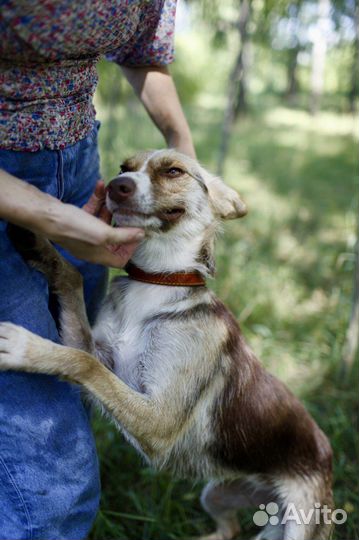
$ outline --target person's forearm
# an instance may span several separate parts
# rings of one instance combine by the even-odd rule
[[[186,154],[195,157],[195,152],[189,127],[181,106],[173,80],[166,67],[122,67],[123,72],[143,104],[153,121],[162,133],[169,147],[173,147]]]
[[[64,204],[56,198],[41,191],[28,183],[13,176],[0,169],[0,218],[13,224],[18,225],[45,236],[51,240],[60,242],[64,238],[77,238],[80,236],[82,241],[94,243],[94,235],[92,230],[87,233],[85,228],[80,228],[78,220],[81,219],[82,211],[71,205]]]
[[[56,199],[25,182],[0,169],[0,218],[17,225],[42,233],[46,230],[51,236],[51,231],[56,230],[58,220],[60,212],[58,207],[61,203]]]

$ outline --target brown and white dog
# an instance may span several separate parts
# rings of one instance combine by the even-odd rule
[[[176,474],[210,480],[202,494],[202,504],[217,523],[217,531],[206,538],[217,540],[234,538],[240,530],[235,512],[240,508],[276,501],[282,517],[290,503],[306,513],[319,505],[332,507],[331,472],[331,450],[328,440],[301,404],[281,382],[266,372],[244,340],[236,321],[220,300],[205,285],[205,278],[214,273],[214,239],[221,220],[240,217],[246,213],[245,205],[234,191],[204,170],[197,162],[174,151],[164,150],[139,154],[125,162],[118,177],[109,184],[107,204],[118,226],[137,226],[145,228],[146,236],[133,257],[128,277],[115,277],[93,330],[88,325],[83,301],[81,277],[58,254],[46,240],[35,238],[33,247],[24,252],[29,261],[48,276],[50,287],[59,295],[63,345],[54,344],[10,323],[0,324],[0,368],[55,374],[83,385],[115,420],[129,441],[154,467],[170,469]],[[315,523],[314,516],[308,524],[278,520],[267,525],[255,538],[271,540],[317,540],[330,538],[331,524]]]

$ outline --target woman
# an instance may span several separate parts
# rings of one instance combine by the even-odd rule
[[[108,214],[103,209],[105,187],[101,184],[97,148],[97,126],[92,99],[97,81],[96,64],[101,54],[118,63],[168,144],[194,156],[190,132],[179,103],[174,85],[166,67],[173,59],[175,0],[119,0],[74,2],[70,0],[2,0],[0,7],[0,319],[17,323],[51,340],[58,341],[56,313],[43,276],[27,266],[14,249],[7,234],[7,222],[18,224],[40,233],[57,243],[68,259],[78,267],[84,276],[86,302],[90,318],[94,316],[106,284],[105,266],[121,267],[128,261],[143,233],[137,229],[114,229],[110,227]],[[0,539],[78,539],[86,537],[96,514],[99,496],[98,464],[90,426],[77,389],[52,377],[3,372],[0,376]]]

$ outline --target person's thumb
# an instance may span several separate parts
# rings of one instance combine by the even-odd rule
[[[138,228],[134,228],[111,228],[111,230],[108,234],[107,239],[107,244],[113,245],[125,243],[138,242],[142,240],[145,235],[143,230]]]
[[[101,209],[104,204],[106,195],[105,186],[103,181],[99,180],[96,185],[95,189],[93,193],[85,205],[82,207],[84,211],[94,216],[96,216]]]

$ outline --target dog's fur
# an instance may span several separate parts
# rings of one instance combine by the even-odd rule
[[[241,507],[276,501],[282,515],[290,502],[307,512],[316,504],[332,506],[331,475],[331,449],[327,439],[301,404],[281,382],[265,371],[245,341],[233,316],[207,287],[174,287],[141,283],[125,277],[115,277],[93,330],[88,326],[83,302],[81,277],[57,253],[47,241],[37,238],[24,255],[40,270],[47,274],[50,286],[60,297],[63,346],[55,344],[8,323],[0,325],[0,368],[56,374],[81,384],[96,398],[115,420],[127,438],[154,467],[169,469],[177,474],[211,480],[202,493],[202,504],[217,523],[217,531],[208,537],[215,540],[232,538],[240,531],[235,512]],[[142,226],[147,234],[131,260],[146,272],[198,271],[206,277],[214,273],[214,238],[221,220],[245,215],[245,206],[236,193],[208,173],[193,160],[173,151],[164,150],[137,155],[123,164],[121,173],[135,182],[137,191],[122,204],[108,197],[107,205],[119,226]],[[257,539],[286,540],[329,539],[331,526],[327,524],[316,525],[313,519],[309,525],[299,525],[290,520],[286,525],[269,525],[258,534]]]

